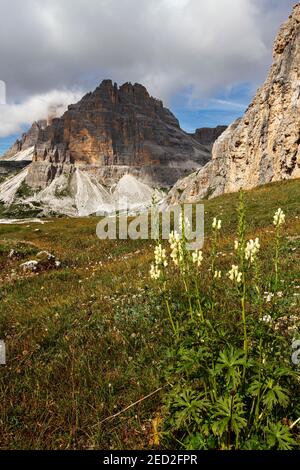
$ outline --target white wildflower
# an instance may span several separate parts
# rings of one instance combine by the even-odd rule
[[[239,272],[239,267],[236,265],[232,265],[232,269],[229,271],[228,276],[230,280],[238,284],[240,284],[242,281],[242,274],[243,273]]]
[[[266,293],[265,295],[265,299],[267,303],[270,303],[271,302],[273,297],[274,297],[274,294],[272,293]]]
[[[179,234],[176,232],[171,232],[170,236],[169,237],[169,242],[171,250],[171,252],[170,256],[174,264],[177,266],[183,261],[183,248],[182,241],[180,238]]]
[[[264,315],[261,319],[260,321],[267,323],[271,323],[272,319],[273,318],[269,315]]]
[[[155,256],[155,262],[156,266],[162,266],[166,268],[168,265],[166,254],[166,250],[161,247],[163,246],[159,245],[155,248],[154,254]]]
[[[180,237],[178,233],[176,232],[171,232],[169,236],[169,243],[171,247],[171,249],[173,245],[178,244],[179,241],[180,243]]]
[[[215,230],[221,230],[222,226],[222,222],[219,218],[219,221],[216,217],[213,219],[212,228]]]
[[[214,276],[215,279],[221,279],[222,276],[222,272],[220,271],[215,271]]]
[[[163,249],[161,244],[160,244],[156,246],[154,251],[155,263],[151,265],[150,272],[150,276],[153,280],[157,280],[161,277],[164,267],[165,269],[168,265],[167,258],[165,249]]]
[[[260,242],[258,238],[257,238],[254,240],[251,239],[247,244],[245,250],[245,259],[250,261],[250,263],[253,263],[260,249]]]
[[[235,240],[234,245],[235,250],[237,251],[239,248],[239,241],[237,240]]]
[[[275,227],[279,227],[283,225],[285,222],[285,215],[281,208],[279,208],[276,212],[274,216],[273,223]]]
[[[203,255],[202,251],[194,251],[192,254],[192,259],[194,264],[197,264],[198,267],[200,267],[202,263],[203,259]]]
[[[158,266],[156,266],[153,264],[152,263],[150,270],[150,275],[151,279],[156,280],[158,280],[161,276],[161,271]]]

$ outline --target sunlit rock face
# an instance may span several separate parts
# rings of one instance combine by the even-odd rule
[[[163,106],[162,102],[151,97],[143,85],[126,83],[120,87],[106,79],[93,93],[89,93],[78,103],[70,106],[62,117],[34,123],[30,130],[22,136],[5,155],[5,165],[21,165],[20,172],[13,171],[0,185],[0,200],[6,204],[25,204],[41,208],[42,214],[53,213],[83,216],[100,212],[111,213],[120,201],[128,200],[128,209],[133,210],[148,208],[154,195],[159,201],[163,196],[161,190],[170,187],[180,178],[204,166],[211,156],[211,150],[195,138],[181,130],[178,121],[170,111]]]
[[[266,81],[257,93],[242,119],[236,121],[222,134],[213,146],[212,159],[204,168],[178,182],[171,191],[168,199],[172,202],[214,197],[220,194],[237,191],[241,188],[248,189],[274,181],[295,178],[300,178],[300,3],[294,7],[292,14],[287,21],[281,28],[274,44],[273,63]]]
[[[180,178],[203,166],[210,158],[210,151],[193,137],[181,130],[178,121],[170,111],[164,107],[162,102],[151,97],[143,85],[126,83],[120,87],[106,79],[94,92],[86,94],[79,103],[69,106],[67,111],[61,118],[53,119],[51,125],[39,130],[35,153],[26,181],[32,188],[44,188],[63,173],[72,174],[77,167],[90,172],[103,184],[109,186],[116,183],[124,175],[130,173],[144,182],[153,186],[170,187]]]

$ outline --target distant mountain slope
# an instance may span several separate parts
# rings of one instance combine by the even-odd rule
[[[208,128],[208,127],[196,129],[195,133],[190,135],[194,138],[200,143],[205,146],[210,150],[212,149],[213,145],[215,142],[223,133],[227,128],[227,126],[219,126],[212,128]]]
[[[34,147],[37,142],[40,130],[44,129],[47,125],[47,120],[39,120],[41,121],[34,122],[29,130],[23,134],[21,138],[16,140],[16,142],[0,157],[0,161],[3,160],[12,160],[15,156],[15,155],[25,151],[32,147]]]

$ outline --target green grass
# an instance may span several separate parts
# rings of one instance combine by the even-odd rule
[[[19,187],[16,193],[16,197],[19,198],[26,198],[34,195],[34,192],[32,188],[24,181],[23,181]]]
[[[153,430],[153,419],[160,413],[162,393],[158,393],[114,419],[101,423],[106,418],[114,414],[160,387],[163,370],[161,361],[171,341],[171,337],[164,310],[156,294],[156,289],[149,277],[149,266],[153,256],[154,241],[99,241],[96,236],[97,217],[74,219],[53,219],[43,225],[32,224],[0,226],[0,338],[5,340],[7,348],[7,366],[0,366],[0,449],[117,449],[150,448]],[[273,234],[272,215],[279,206],[287,215],[284,249],[284,280],[291,292],[300,282],[300,180],[267,185],[246,194],[247,217],[249,224],[249,236],[258,235],[264,247],[264,263],[267,268],[271,260]],[[221,245],[224,255],[219,260],[221,266],[227,264],[232,248],[237,220],[236,209],[238,195],[226,195],[210,201],[204,201],[206,246],[210,245],[211,223],[213,216],[220,216],[223,222]],[[39,250],[49,250],[63,263],[61,269],[31,274],[23,272],[19,266],[25,261],[32,259]],[[287,305],[291,314],[299,314],[299,300],[295,298],[295,305]],[[20,258],[9,259],[8,254],[11,248],[20,253]]]

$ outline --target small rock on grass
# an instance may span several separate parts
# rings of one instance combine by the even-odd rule
[[[34,260],[30,260],[30,261],[23,263],[19,266],[24,270],[22,271],[29,272],[36,272],[38,268],[38,261]]]

